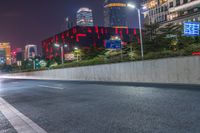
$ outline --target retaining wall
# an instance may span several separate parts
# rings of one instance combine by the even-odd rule
[[[200,84],[200,56],[191,57],[184,57],[172,58],[153,60],[141,61],[122,63],[111,64],[91,66],[71,68],[59,69],[40,71],[35,72],[19,73],[14,74],[4,75],[4,77],[20,78],[31,79],[38,79],[61,80],[73,80],[78,81],[82,80],[87,81],[99,81],[132,82],[136,82],[159,83],[173,83],[196,84]]]

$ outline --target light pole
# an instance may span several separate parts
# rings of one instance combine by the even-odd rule
[[[141,49],[141,53],[142,61],[144,59],[144,55],[143,44],[142,29],[141,22],[141,13],[140,9],[136,8],[136,6],[132,4],[128,3],[127,6],[128,7],[132,8],[133,9],[137,9],[138,15],[139,26],[140,36]]]
[[[64,56],[63,52],[64,54],[64,49],[62,44],[61,49],[61,56],[62,64],[64,64],[64,57],[62,56]]]
[[[77,53],[77,63],[79,59],[78,56],[78,47],[76,47],[74,48],[76,55]]]
[[[64,63],[64,56],[63,58],[64,54],[64,50],[63,45],[60,46],[60,44],[54,44],[55,47],[60,47],[61,52],[61,61],[63,65]]]

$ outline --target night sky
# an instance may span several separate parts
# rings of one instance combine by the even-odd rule
[[[75,21],[76,15],[76,11],[81,7],[90,7],[93,11],[93,16],[95,25],[103,25],[103,0],[1,0],[0,7],[0,42],[10,42],[13,49],[19,47],[23,48],[28,43],[35,44],[39,46],[41,45],[41,41],[51,36],[64,30],[64,21],[67,16]],[[137,14],[136,10],[130,10],[126,10],[129,17],[128,21],[132,27],[137,27]],[[137,0],[128,0],[133,3],[138,3]]]

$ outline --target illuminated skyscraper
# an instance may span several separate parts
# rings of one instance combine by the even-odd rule
[[[68,17],[66,17],[65,22],[65,30],[71,29],[74,25],[72,20]]]
[[[77,12],[77,25],[80,26],[93,26],[94,24],[93,23],[93,19],[92,10],[88,8],[80,8]]]
[[[37,56],[37,46],[35,45],[26,45],[25,48],[25,59],[35,58],[33,57]]]
[[[170,23],[177,24],[182,24],[185,22],[194,21],[199,22],[200,20],[200,0],[145,0],[144,3],[144,4],[147,9],[144,13],[144,17],[145,21],[143,21],[147,24],[159,23],[161,25],[165,25]]]
[[[0,43],[0,64],[4,64],[11,65],[11,48],[9,43]]]
[[[126,28],[128,24],[127,23],[127,16],[126,9],[127,7],[126,0],[105,0],[104,7],[104,26],[107,27],[113,27]]]

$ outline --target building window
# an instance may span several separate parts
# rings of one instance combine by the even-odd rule
[[[174,7],[173,6],[173,2],[170,2],[170,8]]]
[[[183,4],[188,3],[188,0],[183,0]]]
[[[168,11],[168,6],[165,6],[165,11]]]
[[[162,13],[164,11],[164,7],[162,5],[161,10]]]
[[[180,0],[176,0],[176,6],[179,6],[180,4]]]

